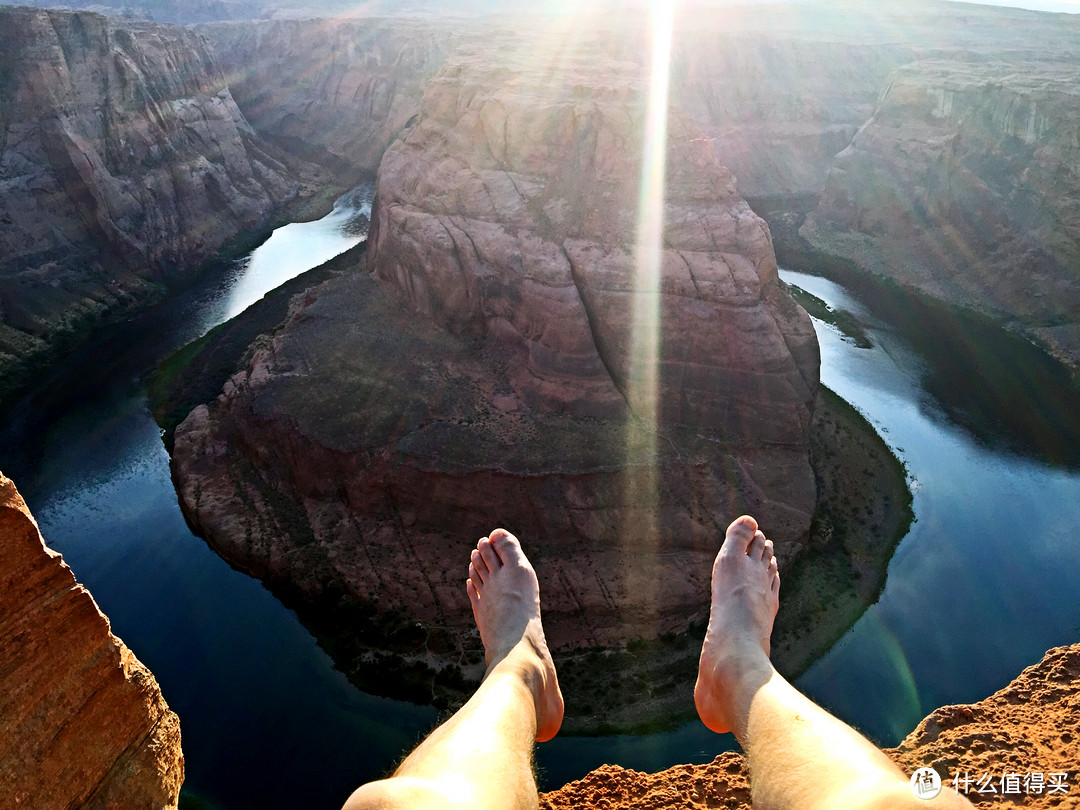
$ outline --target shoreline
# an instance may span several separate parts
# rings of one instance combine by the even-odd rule
[[[0,421],[19,422],[47,418],[50,391],[66,378],[78,374],[79,361],[77,357],[79,347],[106,336],[110,328],[141,315],[213,280],[227,266],[265,242],[275,229],[291,222],[317,220],[332,210],[335,200],[366,177],[366,173],[356,172],[352,184],[338,176],[323,177],[324,168],[312,165],[290,165],[297,177],[297,191],[294,197],[267,211],[256,225],[225,242],[211,257],[189,271],[174,270],[159,280],[142,279],[136,289],[83,313],[46,337],[40,346],[0,367]]]

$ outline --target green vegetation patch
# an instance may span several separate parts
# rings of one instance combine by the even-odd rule
[[[271,291],[238,316],[216,327],[201,338],[183,347],[164,360],[153,373],[148,386],[149,403],[156,422],[165,431],[166,445],[171,449],[171,438],[176,426],[198,405],[213,399],[220,393],[225,382],[243,367],[249,357],[252,345],[260,336],[272,333],[287,319],[292,297],[327,280],[344,268],[353,265],[366,248],[366,241],[324,264],[297,276]]]
[[[823,300],[805,290],[793,284],[785,284],[787,288],[795,299],[810,315],[839,329],[843,335],[852,340],[858,348],[871,348],[873,345],[861,323],[854,315],[846,310],[835,310]]]

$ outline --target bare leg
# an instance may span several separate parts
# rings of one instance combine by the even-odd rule
[[[713,565],[710,620],[700,659],[695,701],[699,715],[708,728],[718,732],[733,731],[743,747],[750,764],[754,808],[917,808],[972,807],[966,799],[946,786],[935,800],[923,801],[910,790],[909,778],[872,743],[805,697],[776,672],[769,660],[769,639],[779,603],[779,575],[771,541],[767,540],[752,517],[744,516],[733,522]]]
[[[563,701],[541,624],[538,582],[534,571],[515,537],[499,528],[480,541],[471,556],[467,591],[485,649],[487,669],[483,682],[469,701],[412,752],[390,778],[362,786],[349,798],[344,810],[371,808],[537,808],[538,800],[532,769],[533,742],[547,740],[556,735],[563,717]]]

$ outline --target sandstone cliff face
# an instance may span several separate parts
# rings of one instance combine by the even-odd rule
[[[232,94],[247,120],[262,137],[323,162],[337,163],[374,174],[385,150],[418,109],[424,85],[463,36],[463,26],[448,19],[437,22],[406,19],[363,19],[285,20],[207,25],[199,28],[209,39],[219,57]]]
[[[649,326],[632,320],[638,310],[655,310],[663,327],[657,408],[662,422],[711,428],[730,442],[805,444],[810,404],[817,378],[816,342],[805,315],[780,292],[767,228],[738,195],[732,175],[717,163],[708,141],[675,110],[668,123],[663,244],[656,281],[635,278],[636,240],[645,125],[644,80],[635,67],[596,58],[576,60],[564,53],[561,63],[578,87],[561,90],[539,70],[526,65],[490,69],[461,53],[428,86],[418,123],[383,156],[371,237],[371,261],[376,276],[392,285],[411,307],[452,333],[495,335],[522,352],[524,361],[512,382],[515,395],[527,404],[582,416],[618,418],[627,404],[641,418],[650,404],[636,401],[630,362],[634,332]],[[522,43],[527,53],[552,47],[544,41]]]
[[[12,482],[0,473],[0,660],[5,663],[0,679],[0,806],[7,808],[176,808],[184,771],[179,722],[164,701],[154,677],[109,629],[109,622],[57,553],[46,547],[34,520]]]
[[[891,278],[945,300],[992,314],[1038,341],[1053,354],[1075,366],[1080,364],[1080,184],[1076,169],[1080,156],[1080,96],[1073,62],[1008,63],[934,60],[917,62],[898,71],[873,116],[845,150],[837,156],[825,193],[801,232],[816,248],[854,261],[861,269]]]
[[[185,513],[223,556],[301,601],[337,600],[360,612],[371,632],[369,661],[389,649],[436,668],[479,671],[475,635],[461,583],[462,567],[477,537],[502,524],[521,535],[540,572],[549,640],[561,652],[681,633],[706,615],[709,567],[725,523],[743,510],[758,514],[789,558],[807,536],[816,493],[809,457],[809,424],[817,381],[818,349],[810,320],[779,286],[767,226],[748,209],[700,133],[675,112],[668,130],[665,232],[657,281],[634,287],[633,266],[644,93],[639,65],[591,59],[564,65],[573,78],[562,89],[526,62],[499,64],[462,52],[429,84],[418,119],[381,162],[367,261],[374,278],[349,270],[296,300],[291,318],[211,404],[197,408],[175,432],[174,471]],[[635,297],[661,318],[655,423],[630,363]]]
[[[200,27],[214,45],[237,103],[259,135],[324,162],[327,157],[374,173],[382,154],[419,107],[425,84],[459,45],[500,42],[507,52],[522,46],[514,30],[556,29],[562,40],[585,52],[613,54],[637,62],[649,47],[644,25],[633,16],[583,12],[560,31],[550,18],[499,16],[483,20],[335,19],[221,23]],[[721,161],[737,176],[742,193],[748,197],[819,195],[834,155],[843,148],[871,113],[890,72],[918,53],[896,30],[883,42],[860,36],[837,37],[841,22],[821,24],[821,9],[794,18],[789,10],[780,17],[766,8],[751,15],[736,9],[716,9],[676,23],[670,91],[674,102],[702,129]]]
[[[199,266],[231,237],[258,224],[275,206],[296,192],[284,166],[264,152],[236,107],[206,41],[184,29],[118,21],[89,13],[53,12],[26,8],[0,8],[0,347],[0,393],[21,364],[47,351],[57,338],[107,313],[153,295],[155,282]]]
[[[940,774],[945,788],[955,788],[977,806],[1022,806],[1028,808],[1069,808],[1077,806],[1080,747],[1080,644],[1050,650],[1041,662],[1027,669],[1002,690],[975,704],[944,707],[933,712],[896,748],[884,750],[908,775],[921,767],[932,767]],[[738,810],[750,810],[749,775],[745,760],[738,754],[724,753],[707,765],[680,765],[652,775],[605,765],[581,779],[541,796],[540,807],[546,810],[589,808],[664,810],[723,807]],[[1003,783],[1010,793],[1002,795],[1003,778],[1010,773],[1020,776],[1017,788],[1010,779]],[[978,789],[985,773],[990,778]],[[1035,772],[1042,780],[1029,778]],[[985,789],[989,783],[996,792]]]
[[[913,47],[900,43],[865,43],[823,33],[800,36],[784,31],[757,34],[720,32],[706,28],[681,32],[673,64],[672,93],[675,101],[711,139],[718,158],[737,177],[741,194],[749,198],[793,198],[820,195],[835,154],[845,148],[872,112],[882,89],[893,70],[915,57]]]

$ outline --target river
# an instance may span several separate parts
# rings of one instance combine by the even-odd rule
[[[327,219],[282,228],[223,278],[176,296],[157,308],[110,330],[21,407],[0,434],[0,468],[14,479],[41,525],[44,536],[66,559],[112,621],[114,630],[154,672],[171,707],[180,715],[187,768],[185,796],[222,809],[337,806],[358,783],[381,774],[437,720],[434,710],[365,695],[349,685],[295,617],[254,580],[230,568],[190,533],[179,511],[159,431],[146,409],[145,381],[148,370],[168,353],[238,312],[276,285],[357,242],[342,226],[370,205],[370,187],[342,200]],[[971,411],[929,396],[935,369],[900,330],[878,319],[841,287],[813,276],[784,272],[784,278],[863,320],[875,347],[860,350],[827,324],[818,323],[824,382],[864,412],[908,466],[917,521],[894,555],[883,596],[836,646],[799,679],[799,686],[882,743],[893,744],[929,710],[944,703],[977,700],[1003,685],[1050,646],[1080,640],[1080,474],[1015,450],[1009,421],[1028,419],[1023,408],[985,416],[997,432],[971,430]],[[705,762],[733,742],[693,722],[674,732],[640,737],[559,738],[537,749],[542,786],[553,788],[605,761],[649,771],[680,762]],[[976,365],[956,386],[981,386],[984,374]],[[1032,403],[1060,393],[1030,390]]]

